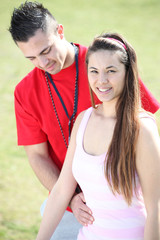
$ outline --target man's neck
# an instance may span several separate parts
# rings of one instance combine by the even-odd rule
[[[66,42],[67,46],[67,54],[66,59],[64,64],[64,68],[63,69],[68,67],[72,65],[74,63],[75,59],[75,53],[74,46],[68,42]]]

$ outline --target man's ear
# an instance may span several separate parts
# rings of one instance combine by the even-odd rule
[[[64,34],[63,25],[61,24],[58,25],[58,30],[57,30],[60,37],[62,40],[64,38]]]

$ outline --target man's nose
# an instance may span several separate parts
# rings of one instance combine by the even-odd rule
[[[46,67],[49,61],[47,57],[45,56],[40,56],[38,59],[38,65],[42,68]]]

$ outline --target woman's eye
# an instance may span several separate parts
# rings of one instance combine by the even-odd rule
[[[99,72],[95,70],[93,70],[89,72],[92,73],[97,74]]]
[[[117,71],[113,70],[109,70],[108,73],[115,73]]]

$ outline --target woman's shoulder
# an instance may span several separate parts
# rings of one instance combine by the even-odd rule
[[[141,115],[140,120],[139,134],[137,144],[137,165],[140,172],[140,169],[146,170],[144,168],[148,163],[148,166],[154,162],[159,160],[155,160],[158,159],[160,155],[160,139],[157,125],[156,124],[154,116],[149,113],[145,112],[144,111]],[[143,118],[142,116],[143,113]]]
[[[139,109],[139,113],[138,111],[139,115],[139,118],[142,119],[152,119],[155,123],[155,118],[154,114],[150,113],[151,112],[146,111],[143,109]]]
[[[154,115],[144,110],[140,110],[139,113],[140,130],[140,134],[139,132],[140,137],[144,140],[142,141],[147,141],[152,138],[153,140],[153,138],[158,136],[159,135],[158,130],[158,129]]]
[[[143,128],[143,127],[150,130],[151,128],[151,127],[155,126],[157,127],[155,116],[153,114],[142,109],[139,111],[139,117],[140,127]]]
[[[79,114],[77,117],[76,121],[81,121],[84,116],[85,115],[89,114],[93,111],[93,107],[89,107],[89,108],[85,110],[80,113]]]
[[[82,111],[83,112],[79,113],[77,117],[75,122],[74,127],[76,130],[78,129],[81,122],[85,115],[87,115],[91,113],[93,109],[92,107],[91,107],[87,109]]]

